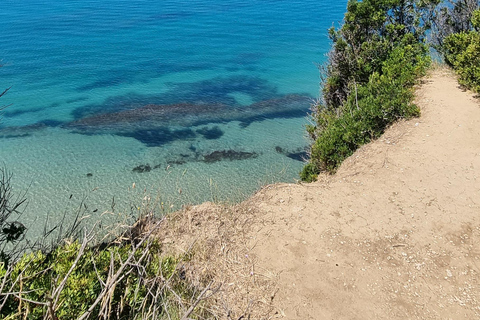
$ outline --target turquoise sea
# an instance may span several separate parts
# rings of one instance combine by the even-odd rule
[[[323,63],[330,44],[327,37],[328,28],[341,22],[347,1],[279,0],[172,0],[156,1],[134,0],[64,0],[3,0],[0,5],[0,89],[12,87],[0,101],[0,105],[10,105],[2,113],[0,125],[0,163],[12,172],[15,192],[26,192],[29,203],[21,220],[31,229],[43,227],[46,217],[54,221],[64,214],[68,215],[81,205],[95,219],[120,219],[148,202],[163,203],[166,207],[213,200],[240,200],[267,183],[295,181],[302,167],[309,141],[304,128],[311,103],[320,96],[318,64]]]

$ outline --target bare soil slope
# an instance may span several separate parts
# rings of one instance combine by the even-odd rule
[[[256,274],[268,274],[272,272],[278,276],[278,289],[273,299],[277,317],[289,319],[480,319],[480,103],[472,94],[461,90],[452,74],[445,70],[435,70],[418,89],[417,102],[423,111],[420,118],[399,123],[390,128],[381,139],[362,148],[344,163],[335,176],[321,176],[317,183],[296,185],[290,184],[274,185],[265,188],[247,202],[255,210],[256,221],[248,235],[250,247],[257,258],[254,270]]]

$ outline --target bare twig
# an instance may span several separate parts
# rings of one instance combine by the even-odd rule
[[[136,252],[144,243],[149,237],[160,225],[163,221],[163,219],[158,222],[155,225],[141,240],[137,245],[133,247],[132,251],[124,262],[122,263],[117,271],[103,289],[94,302],[88,309],[87,311],[78,318],[78,320],[83,320],[88,318],[98,304],[102,301],[104,297],[117,282],[120,277],[125,269],[129,264],[131,260],[133,260]]]
[[[84,251],[88,244],[93,238],[90,231],[90,233],[86,234],[85,235],[83,241],[76,258],[72,265],[60,284],[54,291],[52,295],[53,304],[52,306],[54,310],[57,307],[59,298],[62,291],[69,277],[73,271],[75,269],[78,262],[82,256],[84,252]]]
[[[18,299],[21,300],[34,304],[39,305],[48,306],[48,303],[44,302],[41,302],[28,299],[20,296],[14,293],[12,293],[10,294],[14,296]]]
[[[188,320],[189,315],[193,312],[196,306],[204,299],[203,297],[210,288],[214,281],[212,280],[205,288],[200,294],[197,298],[195,302],[194,302],[183,316],[181,319],[182,320]]]

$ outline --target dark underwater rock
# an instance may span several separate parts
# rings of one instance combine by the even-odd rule
[[[294,151],[289,151],[279,146],[276,146],[275,149],[276,152],[284,155],[291,159],[303,162],[308,159],[308,155],[307,150],[306,148],[301,148],[297,149]]]
[[[194,125],[198,122],[214,122],[219,115],[226,114],[229,107],[226,105],[216,103],[206,104],[178,103],[180,104],[156,105],[148,105],[129,110],[125,110],[116,112],[91,115],[86,117],[69,123],[65,127],[71,129],[76,129],[82,131],[91,131],[114,130],[118,132],[123,132],[148,128],[178,126],[189,127]]]
[[[113,113],[126,110],[136,109],[146,105],[173,105],[182,102],[188,104],[213,104],[218,103],[233,106],[239,105],[230,94],[239,92],[251,96],[253,101],[269,100],[278,96],[276,87],[266,80],[259,77],[244,75],[237,75],[229,77],[219,77],[195,82],[167,83],[169,89],[161,94],[155,95],[132,93],[110,97],[100,104],[85,105],[74,110],[72,114],[76,120],[101,113]],[[156,77],[163,74],[185,70],[202,70],[219,67],[203,63],[185,65],[185,60],[179,65],[161,64],[157,66],[158,61],[154,61],[154,65],[146,65],[144,69],[152,71]],[[94,88],[115,85],[124,81],[130,83],[139,77],[138,69],[132,69],[126,73],[116,74],[111,72],[102,79],[79,89],[80,91],[89,90]],[[152,78],[147,74],[145,80]]]
[[[128,110],[91,115],[74,121],[64,125],[65,128],[80,131],[87,131],[113,133],[129,132],[142,129],[148,130],[156,128],[169,128],[173,126],[188,128],[204,124],[237,121],[248,124],[255,121],[261,121],[273,118],[284,118],[305,116],[309,109],[311,97],[303,95],[292,95],[277,98],[254,103],[248,106],[235,107],[220,103],[184,103],[160,105],[151,104]],[[215,129],[212,133],[219,134],[219,131]]]
[[[254,152],[246,152],[231,150],[222,150],[218,151],[215,151],[209,154],[203,156],[203,162],[208,163],[212,163],[224,160],[234,161],[235,160],[244,160],[258,157],[258,154]]]
[[[302,151],[304,152],[287,153],[286,156],[294,160],[300,161],[302,162],[306,160],[308,160],[308,155],[306,151]]]
[[[276,146],[275,149],[276,152],[282,154],[286,153],[285,152],[285,151],[282,147],[278,146]]]
[[[185,160],[180,159],[176,159],[174,160],[169,160],[168,159],[167,164],[171,166],[174,165],[182,165],[188,162]]]
[[[140,165],[132,169],[132,172],[140,173],[149,172],[152,170],[151,166],[148,164],[144,164],[146,165]]]

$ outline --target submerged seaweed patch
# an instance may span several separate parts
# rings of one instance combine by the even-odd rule
[[[77,120],[91,115],[109,113],[135,109],[147,105],[164,105],[184,103],[197,104],[224,104],[232,106],[238,106],[237,101],[229,94],[239,92],[251,96],[253,101],[260,101],[273,98],[278,97],[277,88],[264,79],[257,77],[239,75],[228,77],[217,77],[212,79],[195,82],[175,83],[167,83],[170,89],[160,95],[148,95],[133,93],[111,97],[107,99],[101,104],[95,104],[85,105],[74,110],[72,114]],[[95,83],[90,85],[95,87]],[[90,90],[90,88],[84,88]]]
[[[308,111],[307,102],[304,109],[294,109],[282,111],[278,111],[272,110],[262,115],[249,117],[242,119],[239,125],[242,129],[246,128],[255,122],[260,122],[265,120],[274,119],[285,119],[298,118],[305,117]]]
[[[116,112],[98,114],[85,117],[67,124],[66,128],[88,131],[99,131],[107,129],[121,131],[128,131],[134,128],[157,127],[162,125],[167,128],[172,125],[184,127],[191,127],[205,124],[222,123],[233,121],[239,121],[247,125],[255,121],[261,121],[273,118],[279,118],[302,117],[306,115],[311,100],[309,96],[292,94],[251,104],[247,106],[235,107],[226,104],[214,102],[208,103],[200,103],[154,104],[144,105],[131,109],[124,109],[124,105],[119,105]],[[133,95],[130,99],[130,106],[139,104]]]
[[[240,121],[240,126],[245,127],[254,122],[277,118],[285,118],[304,117],[308,110],[311,97],[304,95],[291,94],[276,98],[253,103],[249,105],[233,107],[222,103],[183,103],[160,105],[151,104],[140,106],[136,108],[107,113],[91,115],[64,125],[61,127],[83,134],[114,134],[120,136],[132,137],[150,147],[157,147],[178,140],[188,140],[193,139],[200,135],[204,138],[210,140],[218,139],[225,134],[218,126],[210,126],[217,123],[225,123],[233,121]],[[136,101],[136,96],[132,96],[130,101]],[[192,127],[204,126],[193,131]]]
[[[167,170],[175,166],[180,166],[192,162],[201,162],[209,164],[222,161],[232,161],[252,159],[259,157],[259,153],[253,151],[251,152],[239,151],[231,149],[229,150],[217,150],[207,153],[198,152],[186,153],[181,153],[166,160],[156,165],[151,165],[148,163],[136,166],[130,171],[137,173],[147,173],[163,167]]]

